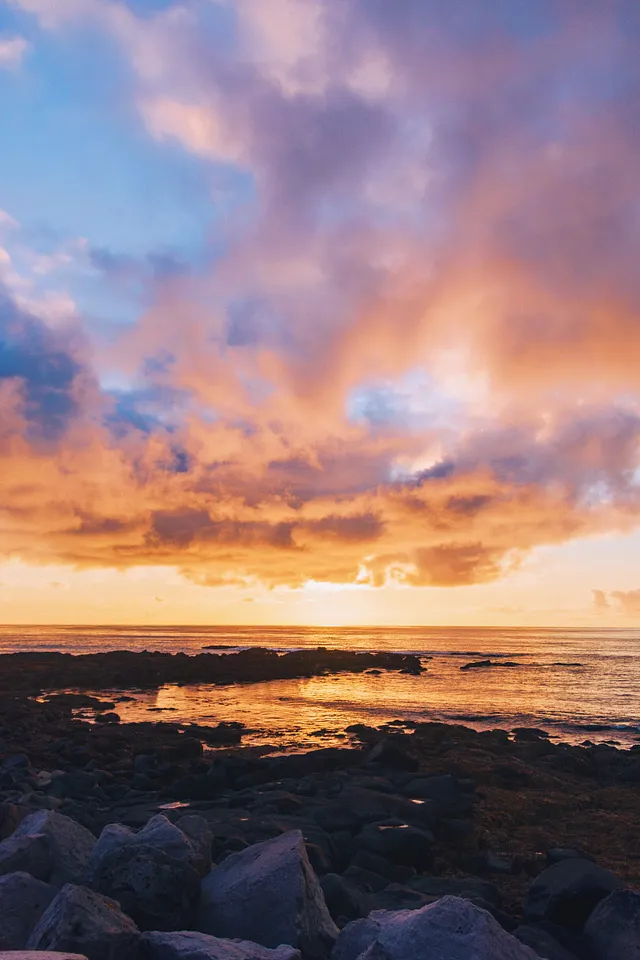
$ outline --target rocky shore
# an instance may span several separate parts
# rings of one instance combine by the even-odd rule
[[[118,723],[116,702],[79,693],[32,697],[89,675],[91,688],[114,686],[115,665],[96,683],[95,667],[64,665],[62,673],[37,669],[31,678],[21,656],[23,687],[3,674],[0,726],[0,949],[62,950],[97,960],[318,960],[408,960],[415,957],[434,960],[632,960],[640,955],[640,814],[640,747],[625,751],[607,745],[557,745],[538,729],[477,732],[461,726],[397,721],[379,729],[359,725],[347,730],[350,746],[268,757],[241,746],[242,729],[232,725],[189,727],[168,723]],[[163,655],[145,655],[134,682],[151,682],[149,662],[173,672]],[[322,650],[317,657],[288,662],[284,669],[329,669]],[[110,664],[110,656],[67,659]],[[77,718],[82,707],[101,722]],[[386,669],[415,669],[406,660]],[[370,658],[351,664],[372,670]],[[222,677],[228,668],[226,657],[216,669]]]
[[[33,695],[54,689],[74,688],[99,690],[126,688],[154,689],[168,683],[185,684],[202,683],[215,684],[244,683],[301,678],[341,672],[361,673],[374,669],[419,674],[423,668],[419,657],[395,653],[377,653],[344,651],[320,647],[281,653],[263,648],[253,648],[233,653],[202,653],[191,656],[181,653],[115,651],[106,653],[75,655],[57,652],[26,652],[0,655],[0,693],[20,692]]]

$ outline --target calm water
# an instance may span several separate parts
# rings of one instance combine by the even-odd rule
[[[389,650],[415,653],[425,658],[426,673],[419,677],[386,674],[377,677],[344,675],[219,688],[166,686],[154,693],[132,692],[134,702],[117,704],[122,720],[159,719],[207,724],[237,720],[255,731],[244,742],[281,744],[288,748],[339,742],[345,727],[358,721],[375,725],[394,719],[422,720],[440,719],[481,728],[536,725],[569,742],[613,740],[627,747],[640,739],[640,630],[579,630],[472,628],[378,628],[0,627],[0,653],[22,650],[56,650],[79,653],[124,649],[195,653],[210,645],[231,649],[260,645],[281,651],[321,645],[356,650]],[[483,670],[460,671],[462,664],[482,658],[519,663],[517,667],[499,666]]]

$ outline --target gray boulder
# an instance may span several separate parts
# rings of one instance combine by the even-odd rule
[[[388,911],[376,911],[367,918],[350,923],[341,933],[333,950],[332,960],[429,960],[539,960],[538,955],[505,931],[489,913],[465,900],[453,897],[445,897],[440,900],[416,910]]]
[[[525,922],[548,920],[574,930],[580,930],[597,903],[622,885],[621,881],[608,871],[585,859],[565,859],[556,863],[542,872],[529,887],[524,906]]]
[[[27,946],[32,949],[67,951],[84,955],[90,960],[136,960],[140,933],[133,921],[121,911],[118,903],[86,888],[67,884],[62,889],[44,913],[30,936]]]
[[[137,842],[129,842],[110,850],[100,860],[93,870],[90,878],[91,886],[104,895],[118,900],[125,912],[131,916],[142,930],[178,930],[188,928],[191,923],[200,892],[200,879],[194,868],[186,861],[169,856],[162,849]]]
[[[204,879],[196,924],[198,930],[220,937],[249,939],[272,949],[286,943],[300,949],[305,956],[312,958],[327,956],[339,931],[330,915],[318,880],[310,864],[301,831],[294,830],[268,841],[256,844],[239,853],[230,855]]]
[[[176,826],[166,816],[159,814],[150,819],[146,825],[136,833],[129,828],[120,824],[110,824],[106,825],[96,843],[87,868],[87,881],[92,884],[94,874],[98,869],[103,858],[115,850],[128,845],[135,845],[155,848],[173,859],[180,860],[194,868],[202,877],[211,869],[211,834],[206,822],[203,818],[196,816],[183,817]]]
[[[300,952],[289,945],[282,945],[272,950],[248,941],[222,939],[192,931],[182,931],[170,933],[153,932],[144,934],[141,941],[141,960],[300,960]]]
[[[577,960],[578,955],[564,944],[559,941],[547,927],[555,928],[553,924],[547,924],[543,920],[541,924],[521,925],[513,931],[513,935],[520,941],[533,949],[542,960]]]
[[[0,873],[24,870],[41,879],[60,887],[66,883],[81,882],[96,840],[88,830],[69,818],[53,810],[41,809],[27,816],[8,839],[0,843]],[[13,869],[7,869],[11,863]]]
[[[24,872],[17,872],[0,877],[0,950],[18,950],[26,947],[31,931],[58,892],[57,888],[36,879]]]
[[[590,945],[594,960],[640,960],[640,892],[633,890],[619,890],[609,895],[598,904],[585,925],[585,935]]]

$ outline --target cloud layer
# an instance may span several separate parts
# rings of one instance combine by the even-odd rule
[[[575,2],[356,0],[331,5],[317,0],[234,0],[147,8],[104,0],[13,0],[46,31],[97,30],[111,39],[125,64],[136,120],[161,151],[178,147],[200,158],[208,170],[213,227],[209,264],[202,270],[151,254],[144,262],[101,246],[81,254],[113,284],[141,282],[152,291],[138,321],[104,343],[85,316],[54,320],[7,281],[0,297],[0,493],[3,553],[33,562],[60,560],[82,566],[176,565],[197,583],[254,582],[299,585],[308,580],[450,586],[491,581],[516,568],[533,548],[596,533],[631,530],[640,519],[640,291],[637,263],[640,235],[640,135],[634,118],[640,96],[640,18],[635,0],[602,6]]]

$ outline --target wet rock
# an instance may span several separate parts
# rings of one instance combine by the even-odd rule
[[[619,890],[612,893],[598,904],[590,916],[585,926],[585,935],[591,949],[594,960],[640,960],[640,892],[632,890]]]
[[[415,910],[389,911],[376,911],[366,919],[354,921],[341,932],[333,952],[332,960],[356,960],[360,957],[370,960],[381,956],[387,960],[417,960],[417,958],[451,960],[540,960],[534,952],[505,931],[489,913],[462,899],[446,897]]]
[[[23,866],[13,866],[14,870],[24,869],[38,878],[59,886],[71,882],[82,882],[96,839],[87,829],[68,817],[53,810],[40,810],[24,818],[10,838],[0,844],[0,870],[4,870],[8,862],[15,862],[18,849],[23,862]],[[36,872],[31,871],[27,864],[31,860]]]
[[[32,930],[44,911],[49,905],[58,892],[57,888],[36,879],[23,871],[0,877],[0,950],[16,950],[25,948]]]
[[[133,921],[121,911],[118,903],[84,887],[67,884],[61,890],[43,914],[29,938],[28,945],[30,949],[66,951],[83,954],[90,960],[136,960],[139,937],[139,932]]]
[[[484,660],[469,662],[461,666],[460,670],[464,671],[474,669],[479,669],[488,668],[498,665],[489,659],[484,659]]]
[[[517,727],[511,731],[515,738],[519,742],[536,742],[542,740],[547,740],[549,737],[549,732],[539,728]]]
[[[431,831],[391,821],[383,824],[370,824],[361,831],[355,839],[359,847],[379,855],[395,863],[412,867],[423,872],[431,865],[433,857],[432,850],[435,840]]]
[[[177,930],[189,927],[198,897],[200,884],[197,872],[188,862],[168,855],[159,848],[141,843],[129,842],[108,852],[94,868],[91,877],[91,886],[104,895],[118,900],[126,913],[133,918],[142,930]]]
[[[473,811],[474,802],[473,787],[469,788],[461,783],[457,778],[449,774],[445,774],[425,778],[413,779],[405,786],[403,791],[408,798],[430,800],[435,805],[437,816],[464,817]]]
[[[328,910],[319,882],[310,865],[301,832],[294,830],[230,856],[211,871],[202,884],[202,893],[196,924],[198,930],[216,936],[249,939],[272,949],[285,942],[300,949],[304,955],[313,958],[327,956],[338,932]]]
[[[404,736],[399,734],[381,740],[367,753],[363,763],[367,765],[378,764],[383,767],[388,767],[400,770],[415,771],[420,767],[418,761],[407,752],[403,743]]]
[[[182,931],[171,933],[150,932],[144,934],[141,939],[141,960],[300,960],[300,952],[292,947],[285,945],[270,949],[248,941],[223,939],[192,931]]]
[[[587,918],[598,902],[623,885],[621,881],[608,871],[587,860],[581,859],[566,859],[557,863],[543,871],[530,886],[524,903],[524,915],[526,921],[548,920],[575,930],[580,930]]]

